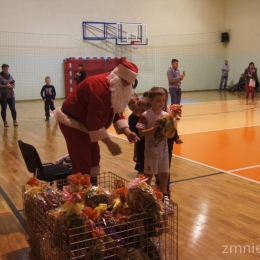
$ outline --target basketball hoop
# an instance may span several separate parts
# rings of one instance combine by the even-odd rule
[[[131,41],[131,43],[133,50],[137,50],[140,44],[140,41]]]

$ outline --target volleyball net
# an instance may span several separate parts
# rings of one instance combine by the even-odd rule
[[[108,40],[102,41],[98,40],[90,41],[80,39],[76,39],[68,35],[62,35],[7,32],[0,32],[0,58],[1,64],[6,63],[10,66],[9,70],[16,82],[15,94],[17,100],[28,100],[39,99],[41,87],[45,84],[44,80],[46,76],[50,76],[52,83],[56,87],[57,98],[65,98],[63,61],[67,58],[71,57],[80,58],[95,57],[99,58],[116,57],[125,57],[136,64],[139,68],[137,93],[142,93],[154,86],[168,87],[167,75],[166,74],[168,69],[171,65],[171,61],[174,57],[179,60],[179,67],[180,71],[185,70],[186,76],[181,87],[184,91],[217,89],[220,79],[221,67],[225,58],[225,49],[220,40],[220,32],[207,33],[201,34],[160,36],[150,36],[148,45],[139,45],[137,49],[130,45],[127,46],[115,44],[114,40]]]

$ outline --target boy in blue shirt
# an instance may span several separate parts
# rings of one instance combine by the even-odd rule
[[[55,87],[49,83],[51,83],[51,80],[49,76],[48,75],[45,79],[45,81],[46,85],[43,86],[41,90],[41,96],[45,103],[45,114],[46,118],[45,121],[49,121],[50,113],[50,109],[53,111],[55,109],[54,105],[54,101],[56,94]]]

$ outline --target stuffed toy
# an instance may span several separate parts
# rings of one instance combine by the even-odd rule
[[[158,142],[160,142],[164,140],[164,139],[171,138],[173,137],[177,128],[176,118],[181,117],[182,110],[181,109],[182,105],[179,105],[175,104],[170,106],[170,112],[166,115],[165,115],[156,121],[156,129],[154,133],[154,140]]]

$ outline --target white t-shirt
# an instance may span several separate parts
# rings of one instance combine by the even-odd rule
[[[145,136],[145,150],[144,155],[148,157],[163,158],[168,156],[168,148],[167,139],[163,140],[162,142],[158,142],[154,140],[154,134],[150,134],[150,135]],[[161,111],[160,115],[156,115],[152,110],[153,109],[148,109],[150,110],[145,111],[140,117],[136,126],[136,128],[141,129],[148,129],[154,126],[157,120],[162,117],[162,116],[167,114],[167,112],[163,111]]]

